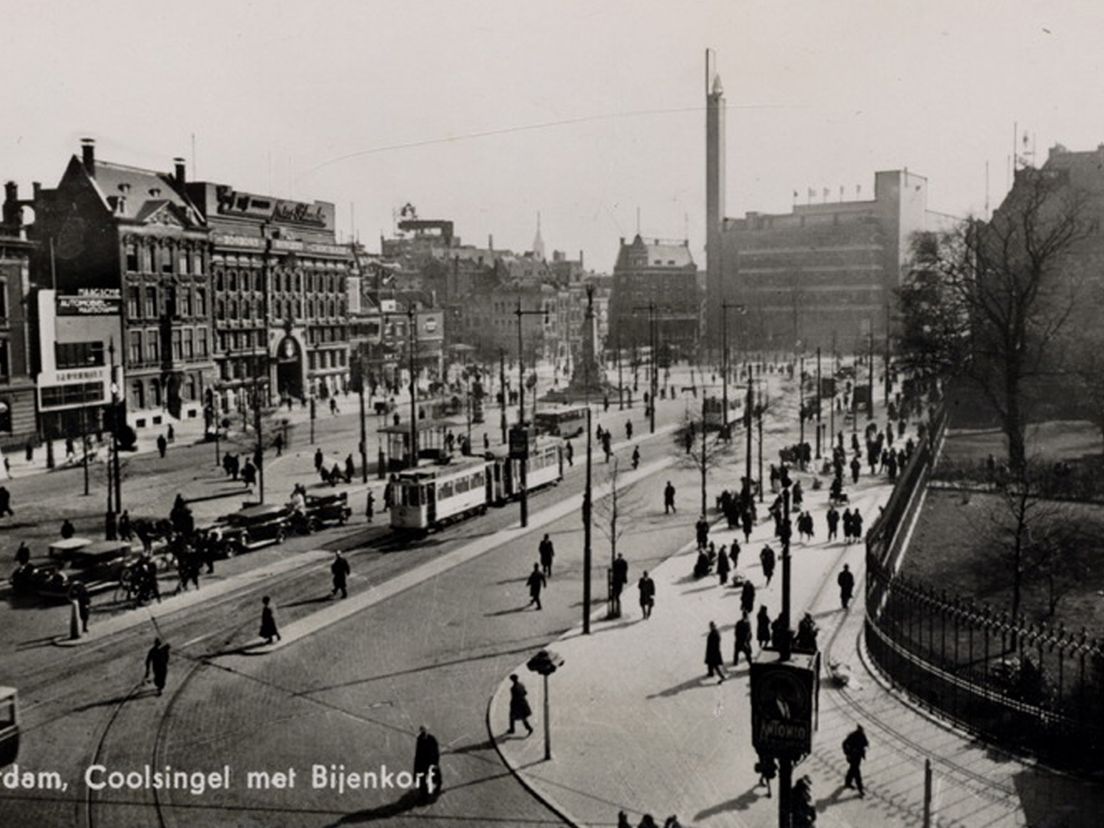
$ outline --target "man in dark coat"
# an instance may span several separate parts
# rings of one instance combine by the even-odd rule
[[[347,578],[350,573],[350,566],[347,560],[343,556],[340,551],[336,551],[333,561],[330,568],[332,576],[333,586],[331,596],[335,596],[340,591],[342,598],[347,598]]]
[[[709,625],[709,631],[707,635],[705,662],[708,670],[707,677],[711,677],[716,674],[719,679],[718,683],[723,683],[725,677],[723,667],[723,658],[721,652],[721,635],[715,624],[712,620]]]
[[[316,448],[314,456],[314,464],[317,473],[320,473],[324,465],[324,457],[321,448]]]
[[[850,468],[852,473],[853,483],[857,484],[859,479],[861,468],[861,464],[857,456],[850,462]]]
[[[828,529],[828,541],[836,540],[840,518],[840,515],[834,506],[830,506],[826,516]]]
[[[612,569],[613,611],[615,616],[620,616],[621,612],[620,597],[624,587],[628,581],[628,564],[620,553],[618,553],[613,563]]]
[[[246,487],[252,487],[256,481],[256,468],[250,460],[247,460],[244,466],[241,470],[241,478]]]
[[[426,727],[421,726],[417,737],[414,764],[414,772],[419,788],[419,796],[423,803],[439,795],[441,788],[440,755],[438,742],[435,737],[428,733]]]
[[[844,788],[856,787],[860,798],[864,797],[864,788],[861,770],[861,763],[865,758],[869,743],[861,725],[858,725],[845,739],[842,746],[848,766],[844,784]]]
[[[540,598],[541,591],[547,584],[545,577],[540,570],[540,565],[535,563],[532,571],[526,581],[531,598],[529,605],[535,604],[538,611],[542,609]]]
[[[842,516],[843,532],[845,542],[850,543],[853,532],[853,519],[850,509],[845,509],[845,510]]]
[[[0,485],[0,516],[14,516],[14,512],[11,508],[11,496],[6,487]]]
[[[676,490],[672,483],[669,480],[666,484],[664,491],[664,502],[665,514],[676,512],[675,503],[675,498]]]
[[[166,684],[169,659],[170,644],[162,643],[160,639],[156,638],[146,657],[145,666],[145,675],[144,680],[148,681],[152,670],[154,684],[157,690],[157,695],[161,695]]]
[[[749,665],[752,660],[752,651],[751,647],[752,637],[752,630],[748,612],[743,612],[740,620],[736,623],[735,630],[735,634],[734,657],[733,666],[738,666],[740,653],[744,654]]]
[[[708,542],[709,530],[709,525],[703,514],[695,524],[695,531],[698,550],[701,550],[705,548]]]
[[[853,574],[850,572],[848,564],[845,563],[842,570],[837,578],[837,583],[840,589],[840,598],[843,609],[847,609],[853,594],[855,580]]]
[[[768,544],[760,551],[760,559],[763,572],[768,587],[772,579],[775,566],[775,554],[773,549]]]
[[[654,582],[650,577],[647,571],[644,571],[642,576],[638,582],[639,600],[644,620],[650,618],[651,613],[654,606],[654,602],[656,590]]]
[[[156,444],[160,457],[163,458],[165,457],[167,449],[167,441],[164,435],[159,435],[156,440]]]
[[[515,722],[521,721],[530,735],[534,732],[528,720],[532,712],[527,700],[527,690],[516,674],[510,674],[511,683],[510,690],[509,723],[508,734],[513,734],[515,730]]]
[[[863,536],[863,519],[858,509],[855,509],[852,515],[853,536],[856,541],[861,541]]]
[[[755,594],[755,588],[750,580],[745,580],[742,587],[741,598],[741,611],[746,614],[754,610]]]
[[[544,534],[538,548],[541,569],[546,578],[550,578],[552,574],[552,566],[554,555],[554,548],[548,534]]]
[[[745,544],[749,542],[751,532],[752,532],[754,520],[752,513],[750,509],[745,509],[741,515],[741,526],[745,539]]]

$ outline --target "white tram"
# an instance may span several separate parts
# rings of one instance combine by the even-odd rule
[[[390,522],[393,530],[426,532],[477,513],[485,513],[490,497],[493,462],[478,458],[464,458],[447,464],[423,466],[398,473]]]
[[[530,492],[543,487],[557,484],[563,477],[563,458],[561,441],[557,439],[537,440],[536,447],[530,451],[526,467],[526,489]],[[509,457],[504,448],[498,452],[486,454],[488,458],[493,458],[492,479],[490,489],[490,502],[499,505],[520,496],[520,461]]]

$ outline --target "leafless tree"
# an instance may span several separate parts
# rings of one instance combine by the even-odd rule
[[[674,442],[683,466],[699,470],[700,476],[701,514],[707,514],[707,482],[710,471],[718,469],[725,465],[735,452],[735,441],[726,441],[722,439],[720,430],[711,432],[705,429],[704,405],[705,398],[703,389],[702,405],[698,412],[699,418],[695,418],[693,410],[689,408],[685,411],[683,422],[675,432]]]
[[[613,457],[607,479],[610,489],[608,494],[596,500],[592,509],[592,514],[598,529],[609,542],[611,566],[617,554],[618,542],[627,532],[631,524],[626,520],[621,520],[638,502],[635,490],[636,483],[618,489],[620,479],[619,458]]]
[[[1019,172],[1011,194],[988,222],[970,218],[944,234],[923,236],[914,243],[914,273],[902,296],[901,311],[905,318],[906,348],[914,351],[934,348],[934,367],[965,374],[987,398],[1000,420],[1008,445],[1008,462],[1015,472],[1025,467],[1025,384],[1033,378],[1053,372],[1061,334],[1077,304],[1085,257],[1071,255],[1091,230],[1084,193],[1070,186],[1061,170],[1026,169]],[[907,296],[918,284],[924,289],[920,295]]]

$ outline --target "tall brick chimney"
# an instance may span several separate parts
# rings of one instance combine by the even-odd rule
[[[95,141],[91,138],[81,138],[82,160],[83,165],[89,176],[95,177]]]
[[[177,157],[173,159],[175,167],[175,180],[177,187],[182,191],[186,183],[186,166],[185,159],[181,157]]]

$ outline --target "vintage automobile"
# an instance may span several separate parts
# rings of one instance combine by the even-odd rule
[[[51,546],[51,556],[55,562],[41,566],[27,565],[19,568],[11,579],[14,590],[22,594],[36,594],[49,600],[69,600],[71,586],[78,581],[91,593],[116,588],[129,565],[138,558],[129,543],[124,541],[101,541],[88,543],[72,548],[57,549],[57,544]]]
[[[315,531],[328,524],[344,525],[351,515],[347,493],[342,492],[338,494],[320,495],[306,495],[304,515],[305,515],[307,531]]]
[[[287,506],[275,504],[256,504],[245,507],[238,511],[222,517],[211,526],[205,527],[204,531],[212,532],[227,556],[244,553],[267,545],[283,543],[292,528],[292,512]]]

